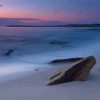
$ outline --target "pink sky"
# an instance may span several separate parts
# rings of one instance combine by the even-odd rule
[[[0,18],[30,18],[43,20],[48,21],[52,20],[56,21],[60,21],[70,23],[93,23],[100,22],[100,15],[99,10],[100,6],[99,5],[100,1],[98,0],[88,0],[88,3],[87,0],[71,0],[74,2],[72,2],[69,0],[54,0],[54,2],[51,0],[0,0],[0,2],[2,6],[0,6]],[[35,22],[32,20],[24,20],[25,23],[30,23]]]

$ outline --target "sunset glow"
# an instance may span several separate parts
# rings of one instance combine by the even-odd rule
[[[45,21],[59,21],[69,23],[93,23],[100,22],[100,14],[98,9],[100,8],[99,5],[100,1],[98,0],[80,0],[71,0],[73,1],[67,0],[0,0],[0,18],[30,18],[37,19]],[[34,23],[34,21],[30,20],[25,20],[21,22],[30,23]]]

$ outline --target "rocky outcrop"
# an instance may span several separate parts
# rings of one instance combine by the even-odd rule
[[[49,64],[56,64],[69,62],[76,62],[82,60],[84,58],[69,58],[67,59],[59,59],[51,61]]]
[[[4,51],[0,52],[0,55],[4,56],[8,56],[12,54],[10,53],[13,53],[13,50],[11,49],[7,49],[9,50],[2,50]]]
[[[69,69],[65,69],[60,71],[54,75],[50,78],[48,84],[46,85],[52,85],[59,84],[67,82],[76,81],[84,81],[87,77],[89,73],[93,67],[96,63],[96,61],[94,57],[92,56],[88,56],[90,57],[87,57],[76,63]]]

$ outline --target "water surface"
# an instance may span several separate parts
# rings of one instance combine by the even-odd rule
[[[7,57],[1,56],[0,59],[0,77],[10,75],[10,76],[26,72],[31,71],[35,69],[40,68],[50,67],[49,62],[56,59],[62,59],[72,57],[82,57],[90,55],[94,55],[99,46],[100,40],[100,29],[82,28],[70,28],[64,27],[59,28],[45,27],[40,28],[24,27],[0,27],[0,52],[1,52],[6,49],[13,49],[14,52],[9,56]]]

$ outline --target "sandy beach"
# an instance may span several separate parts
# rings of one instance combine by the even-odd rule
[[[89,76],[87,80],[83,82],[71,82],[58,85],[48,86],[46,84],[48,80],[48,79],[52,74],[53,73],[58,69],[60,68],[51,68],[44,71],[42,71],[26,76],[22,78],[19,78],[4,82],[0,83],[0,100],[52,100],[71,100],[99,100],[100,96],[100,73],[99,69],[100,63],[97,62],[96,66],[94,67]],[[97,58],[96,56],[97,61],[99,60],[98,56]]]

